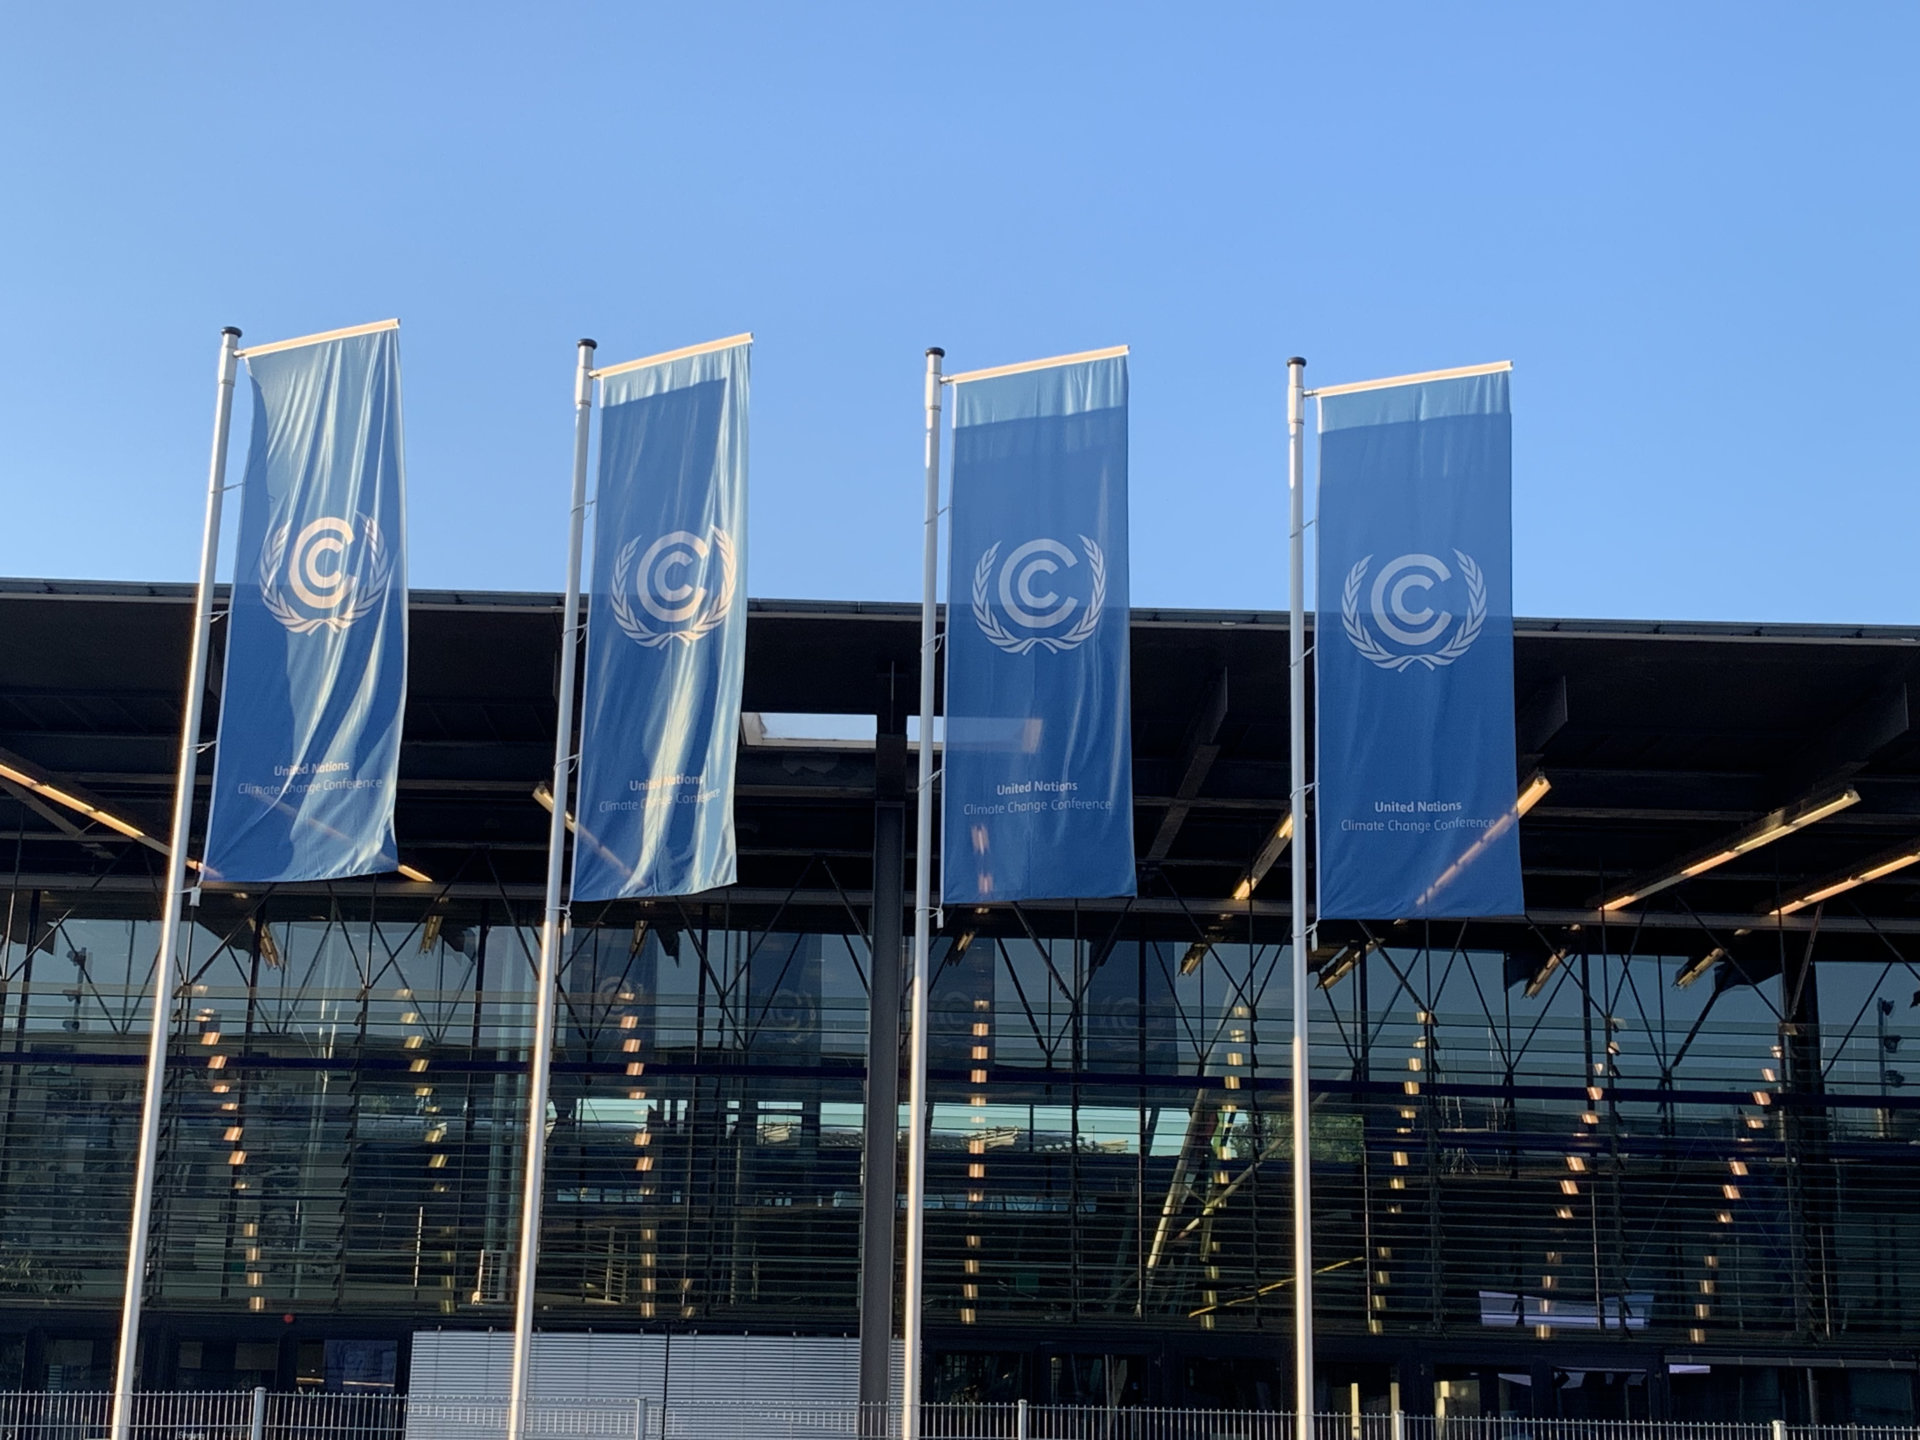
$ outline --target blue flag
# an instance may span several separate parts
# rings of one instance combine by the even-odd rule
[[[1524,911],[1517,828],[1512,645],[1511,435],[1507,372],[1501,371],[1322,395],[1316,642],[1319,915],[1375,920],[1518,915]]]
[[[745,648],[748,341],[745,336],[605,374],[572,897],[576,901],[693,894],[734,883],[736,868],[733,802]]]
[[[397,323],[327,339],[245,351],[254,401],[251,439],[241,502],[238,557],[229,618],[219,732],[205,859],[207,879],[253,883],[317,881],[391,871],[398,865],[393,818],[407,673],[404,477]]]
[[[942,892],[947,905],[1122,896],[1135,894],[1131,773],[1127,485],[1128,467],[1128,385],[1124,352],[1087,360],[956,380],[943,785]]]

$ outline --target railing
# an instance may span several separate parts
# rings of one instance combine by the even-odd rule
[[[1518,1418],[1438,1416],[1382,1416],[1396,1426],[1389,1440],[1920,1440],[1920,1426],[1799,1425],[1782,1422],[1522,1419]],[[1320,1416],[1315,1440],[1342,1440],[1350,1433],[1326,1429],[1332,1417]],[[1370,1430],[1362,1440],[1376,1440]]]
[[[1796,1425],[1774,1422],[1609,1421],[1413,1415],[1377,1412],[1316,1414],[1302,1427],[1290,1413],[1275,1411],[1041,1404],[926,1404],[921,1416],[924,1440],[1920,1440],[1920,1426]],[[131,1440],[505,1440],[506,1404],[498,1397],[451,1398],[379,1394],[271,1393],[253,1392],[143,1392],[134,1397]],[[898,1407],[854,1404],[551,1398],[533,1402],[526,1423],[529,1440],[894,1440],[901,1433]],[[109,1433],[110,1394],[0,1392],[0,1440],[105,1440]]]
[[[133,1397],[131,1424],[134,1440],[253,1440],[253,1414],[259,1401],[247,1393],[140,1392]],[[0,1440],[94,1440],[107,1434],[112,1402],[111,1394],[96,1392],[54,1393],[0,1392]]]

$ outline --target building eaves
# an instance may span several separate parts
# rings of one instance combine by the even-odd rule
[[[1515,635],[1607,639],[1647,639],[1906,647],[1920,645],[1920,626],[1519,617],[1514,620]],[[183,582],[104,581],[0,577],[0,603],[10,598],[108,602],[191,603],[194,586]],[[917,617],[920,607],[915,602],[758,598],[749,600],[749,614],[770,618],[902,621]],[[449,611],[558,612],[562,599],[557,593],[415,588],[409,597],[413,609]],[[1204,631],[1231,628],[1285,630],[1287,613],[1275,610],[1212,610],[1152,607],[1131,610],[1132,627]],[[224,599],[230,587],[220,585],[215,598]]]

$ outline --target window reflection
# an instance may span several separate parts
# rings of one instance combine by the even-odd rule
[[[1569,1334],[1610,1328],[1697,1344],[1740,1333],[1790,1335],[1816,1301],[1858,1335],[1897,1334],[1909,1285],[1907,1150],[1920,1133],[1912,974],[1894,963],[1816,964],[1817,1023],[1782,1021],[1781,979],[1676,955],[1565,948],[1535,991],[1546,954],[1454,949],[1388,938],[1312,987],[1319,1306],[1330,1334],[1470,1334],[1492,1323]],[[172,1044],[155,1282],[160,1303],[216,1312],[331,1312],[504,1323],[513,1275],[537,928],[503,904],[368,914],[366,902],[234,901],[190,926]],[[1183,938],[1104,920],[1093,937],[1046,935],[994,916],[940,938],[933,956],[928,1290],[938,1324],[964,1327],[1082,1320],[1238,1331],[1283,1324],[1289,1305],[1289,951],[1273,943]],[[859,934],[726,928],[693,911],[673,923],[579,923],[563,956],[540,1305],[580,1320],[845,1327],[855,1324],[869,950]],[[0,1040],[9,1105],[0,1127],[0,1292],[50,1308],[110,1308],[117,1300],[156,923],[91,901],[22,894],[0,958]]]

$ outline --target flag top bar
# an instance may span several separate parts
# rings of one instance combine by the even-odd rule
[[[1341,395],[1448,379],[1463,378],[1508,371],[1514,367],[1510,360],[1477,365],[1437,370],[1372,380],[1318,387],[1304,393],[1315,398]]]
[[[237,353],[241,359],[304,347],[324,342],[399,328],[398,318],[380,321],[240,349]]]
[[[750,331],[738,335],[686,347],[634,360],[592,370],[590,376],[597,379],[629,372],[679,359],[745,344],[752,343],[754,337]]]
[[[1084,362],[1129,355],[1129,346],[1122,345],[1108,348],[966,372],[943,377],[943,383],[953,385]]]

